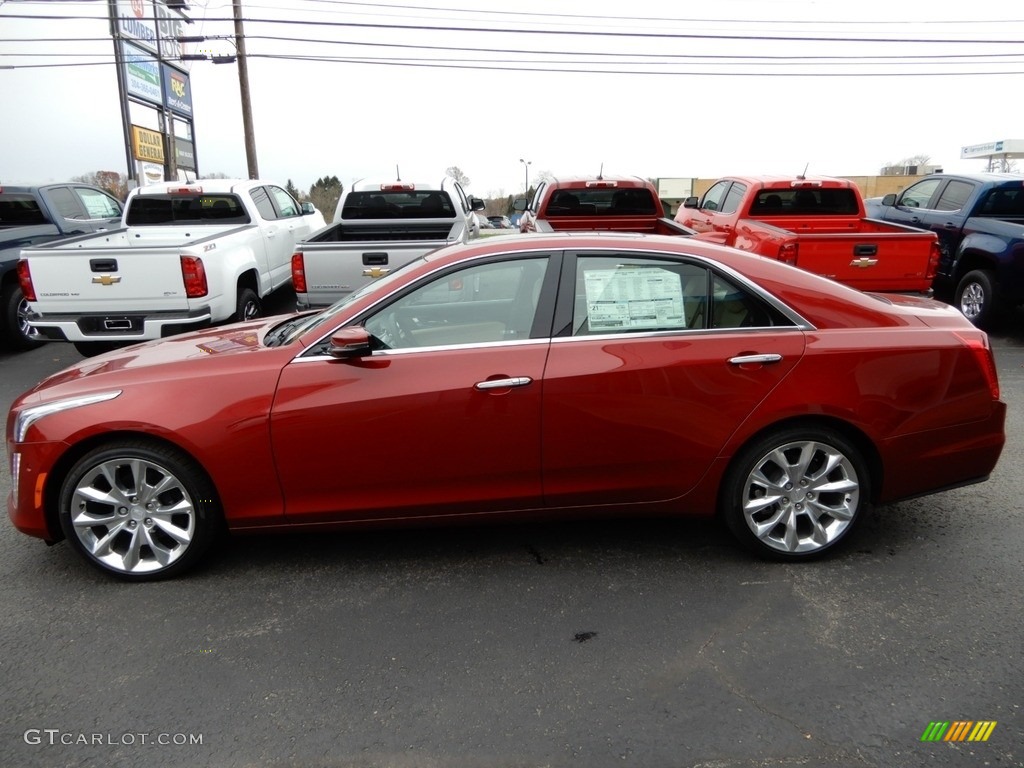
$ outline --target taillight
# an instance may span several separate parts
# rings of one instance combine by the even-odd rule
[[[27,301],[37,301],[36,296],[34,291],[34,287],[32,283],[28,261],[23,259],[18,262],[16,270],[21,290],[24,296]]]
[[[996,365],[989,343],[987,334],[980,330],[975,331],[955,331],[954,335],[969,349],[974,353],[975,358],[987,381],[993,400],[998,400],[1000,396],[1000,390]]]
[[[934,241],[931,246],[926,275],[926,279],[932,280],[936,277],[937,269],[941,255],[941,250],[937,241]]]
[[[780,261],[787,264],[796,265],[797,262],[798,246],[797,242],[790,242],[782,245],[779,250],[778,259]]]
[[[301,253],[296,252],[292,255],[291,262],[291,268],[293,287],[295,292],[300,293],[306,293],[307,289],[304,271],[304,261]]]
[[[208,294],[208,287],[205,268],[201,259],[197,257],[181,255],[180,258],[182,274],[187,298],[200,298]]]

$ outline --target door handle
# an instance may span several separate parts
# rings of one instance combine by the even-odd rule
[[[782,360],[782,355],[775,353],[766,353],[762,354],[754,354],[742,355],[735,357],[729,359],[729,363],[735,365],[754,364],[759,363],[766,364],[778,362]]]
[[[532,377],[522,376],[510,377],[488,380],[476,383],[473,388],[482,391],[497,389],[504,389],[529,385],[532,381]]]

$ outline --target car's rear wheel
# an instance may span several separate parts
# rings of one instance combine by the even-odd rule
[[[975,325],[981,328],[986,328],[990,327],[998,312],[997,299],[995,295],[993,274],[988,270],[973,270],[965,275],[957,286],[954,302],[956,307]]]
[[[28,319],[30,310],[29,305],[17,283],[11,282],[4,286],[0,295],[0,309],[3,313],[0,331],[3,335],[3,341],[8,348],[16,350],[26,350],[37,346],[44,342],[42,335],[30,325]]]
[[[62,484],[59,511],[60,524],[71,545],[94,567],[126,580],[140,581],[172,577],[195,565],[215,538],[220,519],[211,482],[191,458],[173,447],[142,441],[121,441],[94,449],[75,463]]]
[[[241,288],[238,293],[237,306],[235,318],[238,321],[248,321],[262,316],[262,306],[259,297],[253,289],[249,288]]]
[[[834,430],[813,428],[788,428],[759,439],[738,454],[727,475],[723,487],[721,512],[729,528],[740,541],[760,554],[776,559],[789,560],[811,559],[831,550],[848,536],[866,512],[870,496],[870,478],[861,452],[850,442]]]

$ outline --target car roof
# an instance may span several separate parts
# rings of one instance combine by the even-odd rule
[[[749,186],[779,189],[800,186],[832,188],[847,188],[855,185],[852,181],[844,178],[815,175],[808,176],[766,175],[753,175],[747,176],[735,175],[720,178],[718,181],[728,180],[741,182]]]
[[[623,176],[611,174],[602,174],[595,176],[586,175],[559,177],[553,178],[548,181],[549,187],[557,189],[582,189],[594,186],[606,186],[620,188],[647,188],[651,185],[649,181],[639,176]]]

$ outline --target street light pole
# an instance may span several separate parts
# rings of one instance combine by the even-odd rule
[[[234,26],[242,112],[243,112],[243,126],[249,178],[254,180],[259,178],[252,118],[246,54],[242,18],[241,0],[233,0]]]
[[[529,167],[532,161],[530,161],[520,158],[520,162],[524,164],[525,180],[525,184],[524,193],[525,197],[529,198]]]

